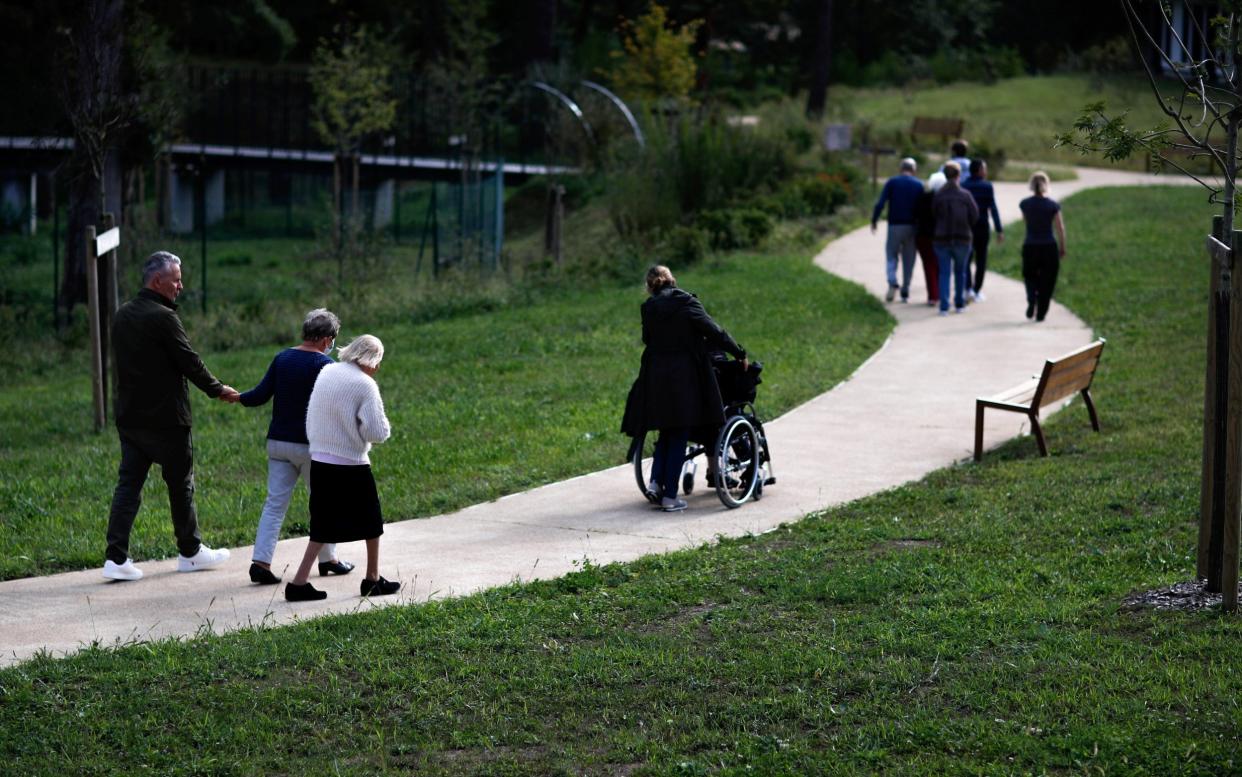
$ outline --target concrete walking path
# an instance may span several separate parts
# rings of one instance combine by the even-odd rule
[[[94,643],[106,645],[288,623],[321,615],[464,594],[512,582],[556,577],[574,570],[585,559],[602,564],[698,545],[720,536],[760,533],[813,512],[907,483],[972,455],[975,397],[1004,389],[1037,373],[1044,361],[1090,342],[1093,332],[1069,311],[1055,302],[1045,322],[1036,325],[1024,319],[1025,295],[1021,283],[990,273],[984,288],[987,300],[946,318],[927,305],[921,269],[916,267],[910,303],[888,305],[897,322],[889,341],[847,381],[767,424],[777,483],[758,501],[727,511],[700,479],[684,514],[654,512],[638,493],[629,465],[611,468],[436,517],[388,524],[382,543],[381,574],[406,583],[401,594],[370,601],[358,598],[359,570],[347,576],[311,579],[330,596],[323,602],[290,604],[283,600],[283,586],[252,586],[247,579],[251,547],[233,549],[231,561],[220,569],[191,574],[177,574],[175,560],[141,561],[145,579],[129,583],[107,583],[96,569],[0,583],[0,665],[12,664],[45,649],[60,656]],[[885,294],[883,225],[875,236],[864,227],[830,243],[814,260],[824,270],[859,283],[878,296]],[[1178,179],[1080,168],[1078,181],[1055,183],[1051,194],[1058,199],[1092,186],[1178,183]],[[984,439],[988,448],[1029,430],[1020,414],[990,413]],[[1028,193],[1022,184],[996,184],[1000,213],[1008,223],[1020,219],[1017,202]],[[273,568],[289,580],[305,546],[305,538],[280,542]],[[1070,263],[1076,261],[1073,208],[1066,214]],[[362,563],[365,551],[360,543],[342,546],[344,557]],[[1019,228],[1001,251],[1018,251],[1023,230]],[[727,328],[728,310],[710,310]],[[1107,420],[1107,387],[1102,387],[1102,409]],[[1054,434],[1048,442],[1054,453],[1059,444]]]

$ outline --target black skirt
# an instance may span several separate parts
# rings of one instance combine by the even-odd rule
[[[376,538],[383,534],[383,522],[376,484],[369,465],[341,465],[312,461],[310,473],[310,541],[324,543],[339,543]]]

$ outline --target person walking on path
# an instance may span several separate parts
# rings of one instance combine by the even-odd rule
[[[311,567],[324,544],[366,540],[367,571],[359,587],[362,597],[394,594],[400,589],[400,582],[388,580],[378,574],[380,536],[384,530],[379,498],[368,455],[372,444],[385,442],[392,433],[375,377],[384,355],[383,343],[374,335],[361,335],[339,352],[340,362],[322,367],[314,384],[307,407],[306,428],[310,458],[310,539],[293,581],[285,585],[285,598],[290,601],[322,600],[328,595],[308,582]]]
[[[960,170],[956,163],[950,161],[944,167],[945,183],[936,194],[933,201],[933,211],[935,215],[934,246],[938,257],[941,315],[948,315],[951,279],[954,287],[954,309],[958,314],[964,311],[967,268],[973,236],[973,226],[979,217],[979,210],[973,197],[962,189],[959,183]]]
[[[888,286],[886,301],[892,302],[899,288],[902,302],[908,302],[910,283],[916,255],[916,204],[923,191],[923,183],[915,176],[917,165],[914,159],[906,158],[901,161],[899,174],[890,178],[886,182],[874,207],[871,223],[872,234],[876,233],[878,221],[887,203],[888,209],[888,222],[886,242],[886,270]],[[902,279],[899,287],[897,278],[897,268],[899,256],[902,264]]]
[[[951,144],[950,151],[950,158],[940,167],[939,172],[945,172],[946,166],[950,163],[956,164],[960,172],[960,179],[959,183],[964,186],[971,176],[970,170],[971,160],[968,156],[968,144],[966,140],[962,139],[958,139]]]
[[[999,216],[993,186],[988,179],[988,171],[986,161],[977,158],[970,162],[970,178],[962,183],[962,188],[972,195],[980,211],[979,217],[973,225],[972,258],[975,268],[973,283],[967,266],[967,301],[985,301],[982,287],[986,271],[991,229],[988,222],[989,213],[996,231],[998,244],[1004,242],[1003,225]]]
[[[652,473],[654,493],[659,496],[661,509],[670,513],[686,509],[687,503],[677,497],[686,448],[692,429],[699,427],[718,427],[725,422],[723,403],[710,358],[712,351],[725,351],[742,362],[743,372],[749,368],[746,351],[709,316],[696,296],[679,288],[669,268],[657,264],[648,270],[645,282],[650,297],[641,306],[643,351],[639,374],[629,393],[620,431],[636,438],[656,429],[660,432],[654,451]]]
[[[938,261],[933,242],[935,227],[935,216],[932,208],[935,193],[944,184],[944,176],[940,173],[935,173],[920,194],[915,207],[916,235],[915,243],[922,265],[928,297],[926,303],[929,307],[937,305],[940,299],[939,292]]]
[[[176,310],[175,300],[183,289],[180,258],[168,252],[158,251],[149,256],[142,268],[143,289],[117,310],[111,332],[117,385],[114,413],[122,453],[107,528],[107,546],[103,577],[118,581],[138,580],[144,575],[129,556],[129,539],[141,502],[141,493],[152,464],[158,464],[169,493],[170,512],[179,553],[177,571],[190,572],[218,567],[230,558],[228,549],[214,549],[202,544],[194,499],[192,420],[187,379],[210,397],[230,402],[237,402],[239,393],[214,377],[191,346]]]
[[[1036,171],[1030,178],[1029,185],[1033,195],[1021,201],[1020,206],[1026,226],[1026,234],[1022,251],[1022,266],[1027,298],[1026,318],[1042,322],[1046,317],[1055,287],[1061,260],[1066,256],[1066,234],[1060,204],[1048,196],[1049,178],[1044,171]]]
[[[275,356],[261,382],[254,388],[240,395],[240,405],[257,407],[272,401],[273,405],[266,443],[268,458],[268,491],[258,525],[249,576],[252,582],[262,584],[277,584],[281,579],[271,572],[271,564],[293,490],[299,479],[309,482],[311,460],[306,430],[307,407],[315,381],[322,369],[333,362],[327,355],[333,348],[340,326],[339,318],[328,310],[321,308],[309,311],[302,324],[302,345],[283,350]],[[336,545],[328,543],[319,550],[319,575],[348,574],[354,567],[353,563],[341,561],[336,557]]]

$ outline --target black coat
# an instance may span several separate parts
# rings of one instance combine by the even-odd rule
[[[177,305],[151,289],[142,288],[134,299],[121,306],[116,313],[112,329],[112,344],[117,386],[114,411],[117,426],[124,428],[166,428],[191,426],[191,411],[187,385],[187,378],[211,398],[218,397],[223,391],[223,384],[212,375],[192,348],[176,311]]]
[[[646,431],[687,427],[716,426],[724,422],[723,404],[709,356],[710,351],[725,351],[740,359],[745,357],[745,352],[726,331],[714,322],[694,295],[679,288],[667,287],[649,298],[641,307],[644,349],[639,374],[632,387],[627,401],[621,431],[635,437]]]

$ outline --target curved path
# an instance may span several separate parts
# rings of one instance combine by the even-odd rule
[[[400,595],[370,602],[357,597],[359,574],[314,580],[330,596],[325,602],[290,604],[283,601],[283,586],[252,586],[247,581],[250,547],[233,549],[231,561],[221,569],[192,574],[175,573],[175,560],[142,562],[146,577],[135,583],[108,583],[97,569],[0,583],[0,665],[13,663],[44,649],[60,655],[93,643],[105,645],[261,625],[276,625],[327,613],[468,593],[516,581],[559,576],[574,570],[585,559],[602,564],[701,544],[718,537],[762,532],[816,511],[906,483],[972,455],[975,397],[1017,384],[1039,369],[1044,359],[1073,349],[1091,340],[1090,328],[1056,303],[1045,322],[1036,325],[1024,319],[1025,295],[1020,283],[991,273],[984,288],[988,299],[946,319],[926,305],[921,270],[916,268],[911,304],[888,306],[898,322],[888,342],[848,380],[767,425],[778,483],[761,500],[732,511],[723,508],[713,492],[699,487],[684,514],[667,514],[649,509],[638,494],[628,465],[597,472],[437,517],[388,524],[382,545],[381,571],[407,583]],[[884,294],[883,235],[861,228],[829,244],[814,260],[824,270],[859,283],[878,296]],[[1177,179],[1080,168],[1078,181],[1056,184],[1053,194],[1059,198],[1093,186],[1175,183]],[[990,447],[1028,430],[1019,414],[991,413],[984,438]],[[289,578],[304,549],[304,538],[280,542],[273,567]],[[1026,188],[1019,184],[996,184],[1001,216],[1013,221]],[[1073,263],[1073,217],[1067,218]],[[362,561],[360,544],[346,555]]]

